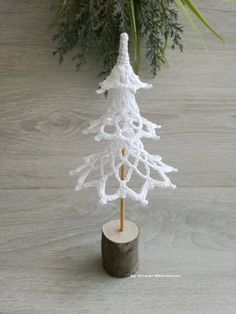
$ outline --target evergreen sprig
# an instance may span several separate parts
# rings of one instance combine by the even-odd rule
[[[68,52],[73,51],[73,57],[76,61],[76,67],[78,71],[80,67],[85,62],[88,56],[94,54],[100,56],[102,63],[102,73],[106,74],[109,73],[115,64],[118,52],[119,38],[120,33],[127,32],[130,36],[133,47],[135,69],[137,74],[140,68],[141,54],[141,39],[146,47],[146,56],[150,63],[152,73],[155,77],[162,64],[168,63],[165,56],[166,47],[169,41],[172,48],[178,48],[182,51],[181,35],[183,31],[183,27],[178,21],[178,8],[183,10],[186,14],[186,5],[212,32],[212,29],[191,0],[55,0],[52,8],[55,13],[55,18],[52,25],[56,32],[53,38],[56,46],[54,54],[58,56],[60,64],[63,61],[64,57]],[[217,36],[219,35],[213,30]]]
[[[52,25],[57,31],[53,39],[56,44],[56,49],[53,54],[58,55],[60,64],[63,60],[65,55],[74,49],[74,55],[73,59],[77,60],[76,67],[78,70],[82,64],[86,62],[86,57],[94,53],[100,55],[103,65],[103,72],[105,73],[109,72],[115,63],[118,52],[119,38],[120,33],[129,30],[129,21],[127,11],[128,1],[124,0],[92,0],[88,1],[76,0],[61,0],[52,8],[56,11],[55,20]]]
[[[158,1],[152,0],[142,0],[141,2],[140,11],[141,19],[143,22],[143,34],[146,39],[146,43],[147,51],[146,56],[150,61],[152,72],[154,76],[156,75],[158,70],[160,70],[162,64],[168,63],[165,55],[165,51],[167,46],[168,40],[172,41],[171,47],[173,48],[178,47],[182,52],[183,46],[181,42],[181,34],[183,31],[183,27],[178,21],[178,14],[171,0]]]

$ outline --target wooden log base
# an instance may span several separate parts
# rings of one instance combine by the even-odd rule
[[[139,267],[138,252],[139,228],[133,221],[125,220],[124,224],[125,228],[121,233],[120,228],[120,220],[113,220],[103,225],[102,230],[102,243],[101,243],[103,262],[103,266],[106,272],[111,276],[120,278],[123,277],[128,277],[136,272]]]

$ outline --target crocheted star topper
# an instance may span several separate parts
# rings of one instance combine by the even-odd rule
[[[111,103],[104,115],[91,123],[89,128],[84,131],[85,134],[92,133],[96,134],[95,141],[105,141],[105,147],[102,152],[90,155],[84,158],[82,164],[76,169],[70,172],[71,175],[78,175],[78,180],[75,189],[79,191],[84,188],[96,188],[102,205],[119,198],[123,200],[128,197],[134,200],[139,201],[143,204],[148,204],[147,195],[148,191],[156,187],[161,188],[175,188],[166,174],[178,170],[163,163],[159,155],[151,155],[145,150],[141,138],[156,139],[160,139],[156,134],[156,129],[160,128],[161,126],[151,122],[141,116],[138,106],[135,99],[135,94],[138,89],[143,88],[147,89],[152,87],[151,85],[140,81],[139,77],[134,73],[129,61],[128,46],[128,35],[122,32],[120,39],[119,55],[116,64],[111,73],[104,81],[100,83],[100,87],[97,91],[98,94],[103,93],[110,90],[109,95],[111,99]],[[109,193],[109,188],[108,181],[113,178],[112,185],[113,191]],[[132,177],[136,178],[134,183],[135,187],[130,185]],[[141,184],[138,190],[136,186],[139,182]]]

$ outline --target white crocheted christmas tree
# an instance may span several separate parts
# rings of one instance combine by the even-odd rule
[[[138,89],[143,88],[147,89],[153,87],[149,84],[141,82],[138,76],[134,73],[129,61],[128,46],[128,34],[122,33],[120,37],[120,45],[117,63],[114,67],[111,73],[104,81],[100,83],[100,89],[96,92],[100,94],[110,90],[109,95],[112,99],[111,104],[104,115],[91,123],[90,127],[84,131],[85,134],[92,133],[96,134],[95,141],[106,141],[106,145],[102,152],[90,155],[84,158],[82,164],[76,169],[70,172],[71,175],[77,175],[78,179],[76,187],[76,191],[86,188],[96,188],[102,205],[119,198],[124,199],[128,197],[144,204],[148,203],[146,198],[148,191],[156,187],[161,188],[175,188],[166,174],[178,170],[163,163],[159,155],[151,155],[145,149],[141,140],[142,138],[155,139],[160,139],[156,134],[156,129],[160,128],[158,124],[153,123],[142,117],[135,99],[135,94]],[[134,175],[141,179],[141,186],[139,191],[134,190],[130,184],[131,179]],[[108,193],[108,188],[107,183],[110,178],[115,178],[117,188],[112,193]],[[94,180],[91,175],[95,174]]]

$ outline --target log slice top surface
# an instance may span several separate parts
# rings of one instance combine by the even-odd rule
[[[124,231],[120,232],[120,220],[113,220],[103,225],[102,230],[104,235],[111,241],[117,243],[126,243],[130,242],[134,240],[138,237],[139,233],[139,229],[137,225],[133,222],[129,220],[125,220],[125,227]]]

